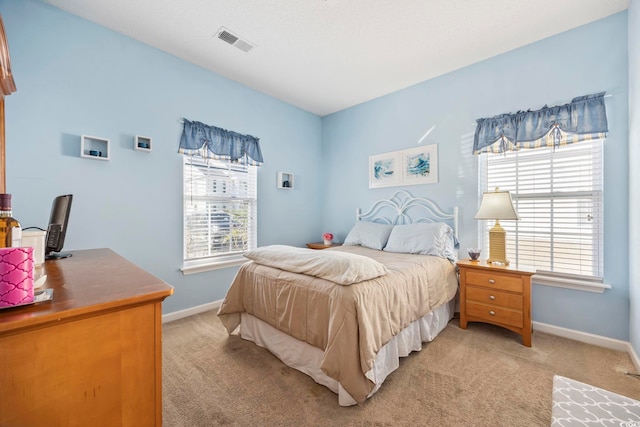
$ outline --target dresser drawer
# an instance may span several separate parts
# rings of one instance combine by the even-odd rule
[[[467,301],[475,301],[487,304],[500,306],[518,310],[522,310],[523,304],[523,296],[520,294],[509,293],[497,290],[468,286],[466,289],[466,297]]]
[[[515,292],[522,292],[522,278],[520,277],[490,273],[471,271],[466,271],[466,284],[487,287]]]
[[[479,303],[467,301],[466,306],[466,315],[477,318],[492,323],[499,323],[519,328],[523,328],[523,315],[522,311]]]

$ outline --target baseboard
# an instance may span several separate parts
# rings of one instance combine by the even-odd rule
[[[613,339],[601,336],[583,332],[556,326],[533,321],[533,330],[559,336],[594,345],[619,351],[628,352],[631,347],[629,342],[620,340]]]
[[[636,371],[640,372],[640,359],[632,346],[630,342],[623,341],[578,331],[551,325],[537,322],[533,322],[533,330],[543,332],[586,343],[628,353],[635,367]]]
[[[204,312],[212,310],[217,310],[222,304],[223,300],[218,300],[212,302],[192,307],[182,310],[165,314],[162,317],[162,323],[167,323],[194,315]]]
[[[640,372],[640,359],[634,349],[630,342],[628,345],[628,352],[635,366],[637,372]]]

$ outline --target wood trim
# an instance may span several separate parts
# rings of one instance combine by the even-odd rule
[[[5,120],[4,97],[16,91],[16,87],[11,70],[10,57],[9,49],[3,21],[0,14],[0,193],[6,193],[6,161],[5,138]]]
[[[6,157],[5,144],[5,120],[4,97],[0,101],[0,193],[6,193],[6,171],[5,167],[6,163],[5,161]]]
[[[160,344],[155,347],[155,402],[155,426],[162,426],[162,417],[163,413],[162,402],[162,346]],[[154,320],[155,342],[158,343],[162,343],[162,306],[161,301],[157,301],[154,305]]]
[[[10,56],[8,44],[5,30],[1,15],[0,16],[0,95],[3,97],[11,94],[16,91],[15,82],[11,70]]]

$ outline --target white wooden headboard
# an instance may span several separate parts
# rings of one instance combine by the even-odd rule
[[[359,208],[356,210],[356,221],[363,220],[384,223],[394,225],[407,224],[421,222],[444,222],[449,224],[453,228],[456,238],[458,238],[458,207],[453,207],[450,214],[443,210],[433,201],[429,199],[415,197],[405,190],[402,190],[395,193],[391,198],[379,200],[373,204],[369,210],[363,214]]]

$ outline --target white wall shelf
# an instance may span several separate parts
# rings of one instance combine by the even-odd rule
[[[152,138],[144,136],[138,135],[136,135],[134,141],[134,149],[137,150],[141,151],[150,152],[152,148]]]
[[[99,160],[110,160],[110,139],[86,135],[81,135],[81,143],[80,156],[84,158],[89,158]]]
[[[292,173],[282,172],[278,172],[277,177],[277,188],[282,189],[290,189],[288,190],[294,189],[294,176]]]

